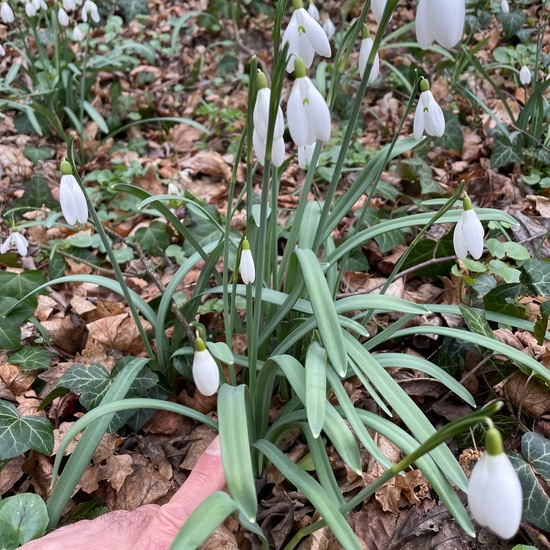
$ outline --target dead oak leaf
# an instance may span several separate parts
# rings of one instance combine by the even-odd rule
[[[123,313],[118,315],[103,318],[87,324],[89,336],[104,346],[109,349],[116,349],[121,351],[135,354],[143,351],[143,345],[138,328],[129,314]],[[142,320],[145,330],[149,331],[151,328],[150,324]]]

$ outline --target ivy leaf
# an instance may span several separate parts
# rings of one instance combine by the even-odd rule
[[[0,401],[0,461],[16,457],[31,449],[35,450],[45,455],[49,456],[53,449],[53,430],[50,421],[43,417],[35,416],[26,416],[20,419],[17,409],[10,403],[4,401]]]
[[[550,300],[541,304],[540,309],[540,315],[538,316],[534,326],[534,334],[537,339],[537,343],[541,346],[543,345],[546,336],[546,332],[548,327],[548,323],[550,316]]]
[[[12,496],[0,501],[0,531],[2,534],[1,549],[15,548],[41,536],[45,535],[49,520],[46,505],[42,499],[37,495],[32,493],[23,493]],[[14,536],[16,540],[14,545],[11,543]]]
[[[493,332],[486,319],[485,312],[481,309],[477,309],[463,305],[459,306],[461,312],[468,327],[472,332],[494,339]]]
[[[10,309],[19,301],[14,298],[4,296],[0,296],[0,348],[14,350],[21,348],[21,333],[20,326],[33,312],[35,309],[25,302],[18,305],[13,309]]]
[[[166,224],[158,222],[154,222],[147,227],[138,229],[136,232],[135,237],[138,242],[144,250],[153,255],[157,256],[169,246],[170,242],[169,236],[166,229]]]
[[[509,165],[509,164],[522,161],[522,149],[515,144],[510,142],[510,141],[506,135],[499,133],[494,134],[493,149],[490,160],[491,168],[496,169]]]
[[[14,207],[22,206],[39,208],[45,206],[53,210],[55,209],[59,209],[59,203],[54,199],[49,186],[45,179],[40,177],[34,177],[26,184],[25,193],[21,198],[13,199],[10,204]]]
[[[42,270],[31,270],[20,273],[0,272],[0,296],[3,296],[18,299],[22,298],[39,286],[47,282],[46,276]],[[37,301],[36,297],[32,296],[26,301],[35,308]]]
[[[49,351],[41,347],[26,347],[10,356],[10,362],[19,366],[22,371],[29,371],[41,369],[48,369],[50,366],[50,361],[53,354]]]
[[[516,10],[508,13],[504,13],[500,12],[498,15],[498,18],[502,25],[505,34],[505,38],[508,40],[514,36],[521,28],[527,21],[527,20],[522,10]]]
[[[523,296],[531,294],[530,288],[523,284],[511,283],[507,284],[501,284],[492,289],[483,297],[483,301],[485,308],[491,311],[502,313],[520,318],[525,318],[526,311],[524,306],[517,303],[518,299]]]
[[[545,297],[550,297],[550,262],[546,262],[534,259],[532,259],[525,262],[521,267],[523,273],[521,278],[521,282],[528,283],[534,288],[535,292]]]
[[[117,6],[123,11],[124,17],[125,22],[129,22],[135,19],[139,15],[147,15],[149,11],[147,0],[117,0]]]
[[[30,160],[33,164],[37,164],[42,161],[50,159],[53,157],[53,153],[51,149],[47,147],[43,147],[25,146],[23,153],[26,158]]]

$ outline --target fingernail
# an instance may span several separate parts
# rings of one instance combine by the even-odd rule
[[[207,454],[219,456],[221,453],[220,443],[219,436],[216,436],[205,451]]]

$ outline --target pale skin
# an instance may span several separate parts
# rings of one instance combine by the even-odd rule
[[[198,461],[188,478],[168,503],[161,506],[152,504],[143,506],[133,511],[112,511],[93,520],[83,520],[56,530],[41,538],[21,546],[19,550],[66,550],[76,548],[82,550],[168,550],[177,533],[190,515],[210,494],[222,489],[225,485],[225,480],[218,437],[216,437]]]

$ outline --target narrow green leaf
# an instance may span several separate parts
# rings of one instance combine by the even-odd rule
[[[85,100],[82,103],[85,111],[86,111],[92,120],[96,123],[99,128],[103,133],[107,134],[109,133],[109,129],[106,122],[102,116],[92,105],[89,101]]]
[[[488,338],[494,338],[493,332],[487,321],[484,310],[466,306],[464,305],[460,305],[460,310],[469,329],[473,332],[487,337]]]
[[[305,365],[306,399],[306,408],[308,416],[308,422],[314,438],[318,438],[323,428],[326,412],[326,405],[327,397],[326,393],[327,359],[327,355],[325,350],[319,343],[314,341],[309,346],[306,354]]]

